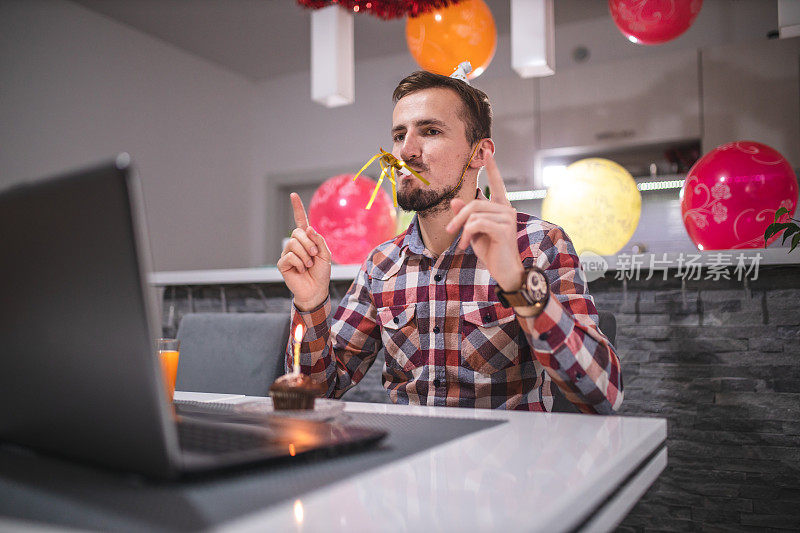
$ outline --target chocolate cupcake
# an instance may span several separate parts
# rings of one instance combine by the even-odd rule
[[[322,384],[316,383],[307,376],[303,374],[294,375],[290,373],[282,376],[275,380],[269,389],[269,393],[273,401],[274,410],[313,410],[315,398],[324,394],[325,388]]]

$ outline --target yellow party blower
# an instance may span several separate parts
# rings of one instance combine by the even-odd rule
[[[394,207],[398,207],[396,189],[396,173],[407,174],[412,174],[426,185],[430,185],[428,181],[411,168],[402,160],[395,157],[381,148],[379,153],[375,154],[359,171],[353,178],[354,182],[364,170],[366,170],[377,158],[382,170],[375,188],[365,209],[370,209],[384,178],[387,177],[392,185],[392,194]]]

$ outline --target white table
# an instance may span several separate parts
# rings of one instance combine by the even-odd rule
[[[347,402],[344,411],[504,420],[508,422],[449,442],[303,495],[294,502],[285,502],[225,524],[220,530],[237,532],[252,531],[472,531],[606,531],[618,524],[667,465],[666,423],[664,419],[496,411],[422,406],[406,406]],[[176,399],[236,403],[253,399],[238,395],[176,392]]]

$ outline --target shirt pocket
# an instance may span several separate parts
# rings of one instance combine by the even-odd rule
[[[415,316],[416,304],[410,304],[381,307],[377,309],[377,320],[381,328],[381,337],[386,353],[386,359],[387,365],[398,366],[406,371],[410,371],[420,363],[420,343],[419,332]]]
[[[461,357],[463,366],[483,374],[491,374],[519,364],[519,343],[520,327],[513,309],[494,302],[462,302],[461,333]]]

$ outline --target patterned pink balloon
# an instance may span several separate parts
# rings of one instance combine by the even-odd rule
[[[352,173],[332,177],[325,181],[315,192],[309,206],[309,223],[324,237],[331,252],[333,261],[340,264],[361,264],[374,247],[396,235],[396,214],[390,197],[384,189],[379,190],[371,209],[367,210],[365,208],[376,185],[374,180],[361,176],[354,182]]]
[[[690,170],[681,191],[683,220],[689,236],[700,250],[712,250],[763,247],[766,227],[774,221],[774,214],[781,207],[786,207],[790,213],[781,217],[781,221],[788,221],[796,209],[798,197],[798,183],[791,165],[781,154],[767,145],[750,141],[738,141],[717,147],[697,161]]]
[[[701,10],[703,0],[609,0],[609,7],[613,20],[622,33],[631,41],[637,44],[654,45],[670,41],[685,32],[692,24]]]

